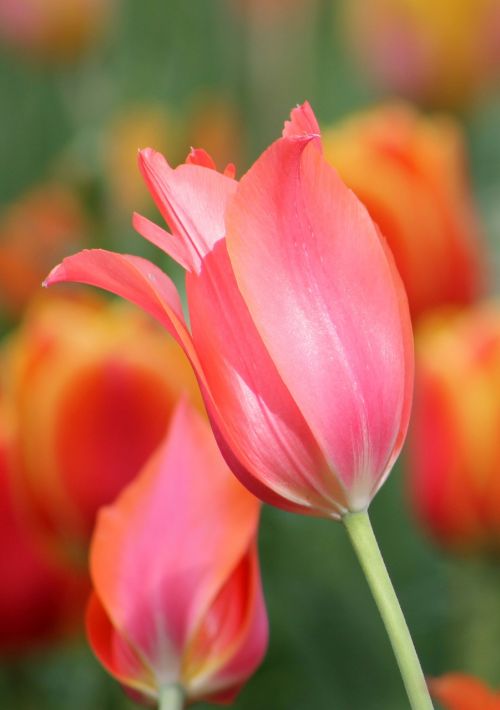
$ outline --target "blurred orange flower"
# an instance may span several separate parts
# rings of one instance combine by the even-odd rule
[[[500,550],[500,439],[498,435],[500,424],[500,303],[491,303],[459,313],[437,313],[428,317],[417,330],[417,380],[409,449],[411,502],[421,523],[440,544],[458,550]]]
[[[91,548],[91,572],[94,590],[88,609],[87,624],[89,639],[94,651],[107,670],[135,694],[136,699],[146,701],[158,697],[162,689],[171,686],[181,688],[188,701],[203,699],[224,704],[231,700],[262,660],[267,644],[267,618],[262,591],[257,553],[257,533],[260,504],[235,478],[224,461],[207,422],[185,401],[177,409],[167,436],[156,454],[133,483],[126,489],[114,504],[100,512]]]
[[[39,290],[41,282],[47,271],[56,259],[72,251],[78,246],[83,246],[87,225],[80,203],[72,192],[61,185],[49,183],[36,188],[0,213],[0,310],[11,316],[18,315],[34,292]]]
[[[353,116],[324,133],[325,156],[364,203],[389,243],[406,288],[414,321],[427,310],[443,304],[466,304],[478,297],[485,279],[482,270],[482,249],[477,218],[467,178],[463,141],[458,125],[448,118],[428,118],[421,116],[408,105],[398,103],[384,105]]]
[[[178,397],[186,391],[194,401],[200,402],[194,378],[178,346],[144,315],[123,305],[90,298],[51,297],[44,294],[29,310],[23,323],[4,348],[2,372],[13,411],[13,434],[16,453],[16,479],[19,491],[39,535],[43,534],[53,547],[72,556],[84,553],[98,508],[112,501],[120,490],[132,479],[161,440]]]
[[[179,161],[184,158],[185,150],[178,147],[182,142],[181,130],[178,119],[162,105],[153,103],[144,103],[126,107],[114,116],[105,129],[103,144],[103,155],[106,184],[110,191],[113,202],[113,208],[126,213],[128,220],[130,216],[130,205],[139,205],[142,210],[149,204],[149,194],[137,169],[137,153],[139,149],[151,144],[162,146],[163,150],[175,152]]]
[[[9,476],[10,436],[6,413],[1,402],[0,407],[0,576],[3,581],[0,587],[0,654],[7,655],[29,651],[42,644],[51,642],[70,631],[81,618],[81,609],[88,590],[88,581],[72,571],[61,567],[51,560],[45,558],[25,527],[19,511],[16,506]]]
[[[115,0],[0,0],[0,41],[29,56],[50,61],[70,61],[75,59],[95,41],[101,34],[109,19]]]
[[[344,3],[353,46],[362,63],[378,82],[391,91],[438,106],[453,106],[465,103],[498,79],[500,72],[500,0],[441,0],[437,2],[430,0],[350,0]]]
[[[193,97],[188,113],[186,125],[186,140],[189,146],[197,148],[202,146],[214,160],[217,166],[221,169],[230,163],[240,164],[243,152],[243,125],[235,104],[215,93],[204,92]],[[147,145],[154,145],[152,142]]]
[[[471,676],[457,673],[451,673],[441,677],[430,680],[429,685],[432,696],[441,703],[446,710],[500,710],[500,693],[491,691],[488,687],[479,680]]]

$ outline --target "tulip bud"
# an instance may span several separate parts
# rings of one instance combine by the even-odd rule
[[[444,710],[500,710],[500,693],[491,691],[488,687],[479,680],[473,677],[457,673],[451,673],[438,678],[432,679],[429,683],[432,696],[443,706]]]
[[[495,82],[500,72],[500,6],[497,0],[438,0],[349,0],[345,5],[347,23],[353,46],[365,69],[387,90],[434,105],[452,107],[469,102]]]
[[[410,107],[402,104],[389,104],[356,115],[327,131],[324,140],[326,158],[339,172],[346,183],[363,202],[388,241],[406,289],[413,319],[440,305],[469,303],[476,299],[483,285],[482,250],[478,222],[466,173],[463,139],[458,125],[449,118],[429,118],[421,116]]]
[[[113,500],[119,492],[137,473],[163,437],[172,411],[180,395],[187,391],[195,401],[199,397],[194,379],[178,346],[164,335],[150,319],[122,305],[98,300],[61,297],[41,299],[33,304],[20,328],[12,337],[4,354],[3,375],[13,410],[14,445],[16,452],[16,479],[22,497],[39,533],[43,530],[51,543],[73,555],[84,552],[98,509]]]
[[[146,701],[158,697],[163,687],[181,686],[187,701],[204,700],[224,703],[230,701],[263,659],[267,643],[267,620],[261,586],[256,544],[259,504],[234,478],[221,456],[208,425],[191,407],[181,402],[174,416],[167,436],[157,452],[141,473],[113,505],[100,512],[91,547],[91,572],[94,588],[88,609],[87,623],[89,640],[94,651],[107,670],[138,698]]]
[[[454,550],[500,550],[500,483],[498,473],[500,454],[498,427],[500,419],[500,308],[498,304],[487,304],[456,314],[438,313],[430,316],[421,324],[417,339],[417,383],[409,452],[411,501],[419,520],[437,542]]]

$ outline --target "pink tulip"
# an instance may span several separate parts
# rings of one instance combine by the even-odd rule
[[[158,697],[162,689],[172,685],[181,686],[188,701],[203,699],[219,702],[229,701],[261,662],[267,643],[267,619],[260,580],[256,538],[260,504],[234,478],[222,458],[207,424],[193,408],[182,402],[178,407],[169,432],[156,455],[113,505],[100,511],[91,549],[91,571],[94,589],[88,609],[87,624],[90,643],[103,665],[139,699],[147,700]]]
[[[195,369],[219,445],[235,474],[257,496],[284,509],[338,519],[349,511],[364,511],[387,476],[401,448],[409,419],[413,374],[412,334],[406,296],[390,252],[365,208],[323,158],[318,124],[308,103],[294,110],[282,136],[260,157],[240,182],[192,161],[173,170],[161,155],[148,148],[139,154],[140,167],[160,212],[172,230],[171,235],[142,216],[134,216],[135,229],[185,267],[190,329],[184,319],[180,298],[172,281],[153,264],[141,258],[98,250],[84,251],[63,261],[49,276],[46,282],[77,281],[101,287],[131,300],[162,322],[182,346]]]

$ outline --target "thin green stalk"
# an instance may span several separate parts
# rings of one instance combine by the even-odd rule
[[[179,685],[175,684],[171,684],[160,689],[158,710],[183,710],[184,707],[185,695],[183,688]]]
[[[396,657],[412,710],[432,710],[433,707],[419,661],[403,614],[390,579],[371,525],[368,512],[347,513],[342,520],[345,526],[374,598],[385,626]]]

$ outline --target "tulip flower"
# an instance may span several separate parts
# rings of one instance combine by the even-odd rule
[[[500,6],[497,0],[441,0],[437,3],[430,0],[349,0],[345,5],[348,33],[352,38],[352,44],[365,69],[386,89],[433,105],[453,107],[462,105],[474,99],[497,81],[500,70]]]
[[[140,153],[140,167],[160,211],[172,229],[172,235],[137,214],[134,221],[138,231],[177,260],[187,270],[186,283],[191,329],[186,326],[175,287],[165,274],[144,259],[93,249],[65,259],[50,275],[47,282],[78,281],[100,286],[135,302],[162,322],[182,345],[197,374],[220,445],[243,483],[266,501],[287,509],[338,519],[348,511],[364,510],[385,479],[402,445],[409,417],[413,369],[411,326],[404,291],[388,249],[362,204],[349,192],[321,155],[318,126],[308,105],[295,110],[282,138],[261,156],[240,183],[192,160],[173,171],[162,156],[148,148]]]
[[[199,400],[196,384],[182,353],[173,340],[166,339],[156,324],[139,312],[97,299],[72,298],[62,295],[34,302],[20,327],[4,346],[2,376],[12,411],[13,443],[16,454],[16,484],[37,535],[44,535],[48,544],[55,552],[78,559],[85,554],[97,510],[114,499],[120,491],[138,472],[162,439],[178,398],[187,392],[195,402]]]
[[[426,686],[401,612],[370,526],[366,509],[387,476],[403,444],[409,417],[413,380],[413,343],[407,299],[390,251],[363,205],[347,188],[323,157],[318,124],[308,103],[295,109],[280,138],[260,157],[240,182],[215,171],[207,153],[195,152],[187,163],[173,170],[161,155],[148,148],[139,154],[140,168],[162,215],[171,228],[172,234],[141,216],[134,216],[135,229],[185,267],[190,326],[186,324],[176,287],[161,270],[142,258],[98,250],[85,251],[64,260],[48,277],[46,285],[72,280],[99,286],[131,300],[159,320],[181,344],[196,373],[219,446],[236,476],[257,496],[284,509],[344,521],[386,621],[415,710],[430,707]]]
[[[18,317],[32,296],[39,291],[40,283],[53,261],[86,244],[87,222],[82,207],[74,193],[66,187],[56,183],[47,183],[38,186],[2,210],[0,214],[0,310],[10,317]]]
[[[457,673],[451,673],[438,678],[432,679],[429,683],[433,697],[440,702],[445,710],[500,710],[500,693],[491,691],[488,687],[479,680],[473,677]]]
[[[0,406],[0,572],[3,582],[0,586],[0,654],[5,657],[25,653],[43,645],[52,643],[75,628],[79,618],[81,606],[87,593],[87,581],[70,570],[56,564],[44,556],[26,526],[15,500],[15,495],[10,477],[10,437],[7,413],[2,401]]]
[[[388,241],[407,291],[413,320],[435,307],[448,304],[465,305],[478,298],[483,286],[483,253],[478,220],[467,179],[463,139],[458,125],[450,118],[421,116],[407,104],[389,103],[353,116],[327,131],[324,140],[326,157],[363,202]]]
[[[169,431],[159,449],[141,473],[123,492],[114,504],[100,512],[91,547],[91,572],[94,589],[88,608],[87,625],[91,646],[104,667],[140,700],[158,699],[162,708],[183,707],[184,701],[204,700],[228,703],[261,662],[267,645],[267,619],[261,585],[256,540],[260,503],[238,483],[223,460],[208,425],[193,408],[181,403],[173,416]]]
[[[0,0],[0,41],[26,55],[39,59],[61,62],[72,61],[78,57],[95,42],[96,37],[100,35],[107,24],[114,4],[114,0],[21,0]]]
[[[500,459],[500,446],[498,438],[498,423],[500,419],[500,304],[491,303],[453,314],[447,312],[431,315],[420,326],[417,341],[418,382],[409,451],[411,502],[421,523],[438,543],[453,550],[500,550],[500,488],[498,474]]]

